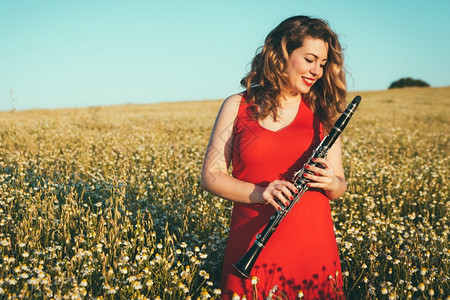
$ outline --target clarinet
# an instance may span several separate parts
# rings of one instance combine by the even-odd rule
[[[260,234],[256,234],[256,239],[251,247],[234,266],[235,268],[243,277],[248,278],[250,277],[250,272],[261,251],[265,246],[269,239],[280,223],[283,218],[287,215],[294,205],[299,201],[302,196],[308,189],[307,185],[308,181],[303,175],[305,173],[312,173],[305,168],[306,165],[316,166],[319,164],[313,161],[315,158],[325,158],[329,150],[337,139],[348,123],[359,104],[361,100],[361,96],[356,96],[335,123],[332,129],[316,148],[313,152],[312,155],[299,171],[296,172],[293,177],[293,182],[299,192],[294,195],[294,200],[291,201],[288,206],[281,205],[282,209],[270,217],[269,221]]]

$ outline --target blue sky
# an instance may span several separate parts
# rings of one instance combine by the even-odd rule
[[[238,0],[218,1],[195,0],[141,1],[92,1],[0,0],[0,110],[114,105],[130,103],[151,103],[168,101],[220,99],[242,90],[238,82],[246,73],[257,48],[261,46],[267,33],[287,17],[301,14],[326,19],[338,34],[345,49],[346,66],[349,73],[348,86],[349,91],[379,90],[386,89],[391,82],[406,76],[424,80],[432,86],[450,86],[450,17],[450,0],[417,0],[339,1],[331,0],[305,1],[301,0],[255,1]]]

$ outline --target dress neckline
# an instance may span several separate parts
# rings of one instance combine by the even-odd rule
[[[277,130],[272,130],[265,127],[261,125],[261,124],[258,119],[256,121],[259,127],[264,130],[273,133],[277,133],[283,131],[291,126],[296,121],[300,114],[300,110],[303,105],[303,99],[301,98],[298,106],[297,111],[295,116],[291,122],[285,126]]]

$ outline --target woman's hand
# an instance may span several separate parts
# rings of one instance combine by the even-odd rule
[[[332,163],[326,159],[322,158],[318,158],[313,160],[314,162],[322,164],[315,167],[311,165],[306,165],[305,168],[312,173],[305,172],[303,176],[309,180],[308,187],[319,188],[323,189],[324,191],[328,191],[332,192],[338,190],[341,184],[344,179],[339,178],[335,173]]]
[[[258,186],[257,189],[260,195],[260,199],[262,203],[268,204],[272,205],[275,209],[280,210],[282,209],[280,203],[286,206],[290,204],[289,200],[292,201],[293,199],[293,193],[298,193],[298,191],[294,184],[290,182],[282,180],[275,180],[268,185],[264,187]]]

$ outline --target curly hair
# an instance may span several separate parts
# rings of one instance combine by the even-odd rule
[[[330,130],[334,121],[345,108],[346,89],[345,72],[343,65],[344,58],[338,36],[330,28],[326,21],[305,16],[295,16],[285,20],[269,33],[263,46],[259,49],[252,62],[250,72],[241,80],[241,84],[246,90],[246,98],[249,103],[252,115],[255,119],[263,119],[270,115],[276,121],[278,117],[277,111],[280,106],[280,101],[287,89],[289,82],[286,72],[290,54],[296,49],[302,46],[305,37],[320,39],[328,45],[327,63],[325,64],[323,76],[313,85],[308,93],[303,95],[303,99],[309,106],[322,123],[326,131]]]

